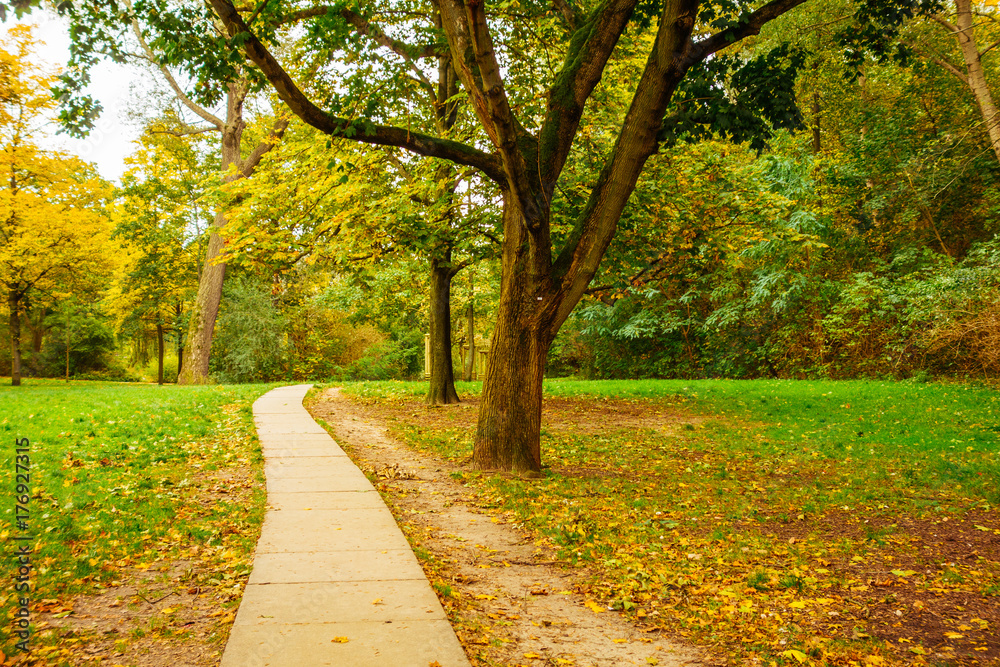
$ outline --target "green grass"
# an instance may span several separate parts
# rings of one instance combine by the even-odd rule
[[[609,416],[580,429],[543,428],[541,445],[546,474],[541,480],[464,471],[460,478],[478,489],[483,506],[534,532],[567,561],[596,569],[591,593],[638,617],[709,644],[725,645],[740,660],[758,656],[795,665],[786,653],[790,648],[829,658],[862,661],[880,646],[848,638],[830,643],[811,628],[829,623],[828,611],[836,611],[842,628],[864,627],[871,602],[863,598],[870,582],[908,562],[921,573],[906,585],[925,591],[954,591],[956,595],[989,595],[1000,586],[1000,564],[982,559],[947,567],[934,561],[933,554],[914,548],[900,521],[934,524],[1000,506],[1000,394],[988,389],[966,385],[879,382],[703,381],[593,382],[554,380],[545,382],[546,396],[625,400],[680,417],[678,423],[622,428]],[[447,420],[422,419],[418,427],[401,426],[401,435],[413,445],[461,461],[471,453],[472,430],[450,427]],[[381,393],[390,400],[422,395],[425,383],[362,384],[345,389],[373,401]],[[1000,534],[1000,525],[969,527]],[[764,623],[762,617],[787,620]]]
[[[0,482],[7,495],[0,528],[5,544],[25,533],[34,537],[31,599],[34,606],[46,599],[61,599],[114,582],[132,568],[143,569],[160,560],[196,554],[198,558],[243,567],[252,553],[263,512],[264,492],[254,493],[249,508],[225,497],[207,504],[190,502],[214,483],[215,472],[235,465],[259,469],[261,460],[252,425],[251,402],[268,388],[262,385],[185,387],[85,382],[28,380],[20,387],[0,386],[0,439],[4,443]],[[15,525],[15,439],[30,439],[30,495],[27,532]],[[10,586],[0,592],[0,607],[6,619],[14,602]]]

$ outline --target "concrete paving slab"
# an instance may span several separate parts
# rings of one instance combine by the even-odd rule
[[[326,446],[315,447],[303,446],[275,446],[262,446],[262,452],[266,460],[290,458],[341,457],[347,457],[346,453],[342,450],[338,448]]]
[[[255,421],[264,457],[269,503],[250,578],[222,659],[222,667],[309,667],[327,665],[342,667],[425,667],[435,663],[445,667],[470,667],[466,655],[400,529],[371,483],[300,404],[311,384],[275,389],[254,403]]]
[[[328,435],[322,427],[314,422],[310,423],[303,423],[302,417],[297,419],[275,419],[264,422],[256,422],[255,424],[257,431],[260,436],[275,434],[275,435],[294,434],[317,434]]]
[[[385,508],[384,502],[373,487],[367,490],[347,491],[336,493],[268,493],[268,505],[274,509],[291,510],[300,510],[308,508],[313,510],[332,509],[352,509]]]
[[[447,620],[435,594],[425,581],[405,580],[403,581],[323,582],[247,585],[239,611],[240,623],[253,625],[272,624],[276,618],[283,623],[296,624],[324,623],[336,618],[338,623],[366,621],[376,622],[422,620]]]
[[[264,443],[264,442],[276,444],[293,445],[314,445],[321,443],[335,447],[338,446],[329,435],[331,434],[325,432],[321,433],[262,433],[257,431],[257,439]]]
[[[409,548],[409,544],[397,527],[395,531],[374,529],[362,530],[348,528],[313,525],[311,530],[301,526],[295,529],[286,528],[284,523],[275,523],[272,527],[263,529],[257,545],[257,553],[279,553],[283,552],[304,553],[339,551],[362,551],[371,549],[371,545],[376,544],[386,550],[396,550]]]
[[[235,625],[232,632],[220,667],[418,667],[426,667],[435,661],[443,667],[468,667],[469,663],[462,648],[447,621],[433,620],[384,623],[338,623],[299,625],[281,624],[254,626]]]
[[[267,461],[265,468],[265,473],[268,479],[281,479],[326,477],[346,474],[345,465],[354,466],[347,457],[311,457],[307,460],[303,457],[278,457]]]
[[[355,473],[346,472],[340,475],[323,478],[266,479],[267,493],[304,493],[327,492],[362,491],[374,488],[362,472],[356,470]]]
[[[364,550],[319,552],[309,554],[297,552],[273,553],[257,553],[248,584],[274,584],[337,581],[387,581],[410,580],[425,581],[425,574],[409,548],[397,550],[369,551]]]

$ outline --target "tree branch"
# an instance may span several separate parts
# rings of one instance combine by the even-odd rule
[[[549,198],[567,158],[587,101],[602,76],[608,60],[633,13],[638,0],[606,0],[602,7],[582,26],[576,31],[564,64],[549,93],[547,113],[539,135],[539,154],[547,158],[541,161],[547,165],[547,171],[540,175]],[[578,39],[582,34],[588,37]]]
[[[554,6],[559,10],[571,31],[575,32],[577,28],[577,17],[574,8],[569,4],[568,0],[553,0]]]
[[[209,112],[189,98],[177,82],[167,67],[158,63],[150,47],[142,35],[142,31],[137,19],[133,18],[132,27],[134,33],[149,62],[159,69],[174,92],[177,99],[195,114],[221,131],[225,126],[225,122]]]
[[[413,132],[403,128],[373,125],[363,129],[348,119],[337,117],[320,109],[302,93],[288,74],[255,35],[251,33],[229,0],[208,0],[232,36],[239,35],[246,38],[243,47],[244,53],[266,76],[280,97],[297,116],[310,125],[330,136],[345,138],[368,144],[400,147],[421,155],[446,159],[461,164],[477,168],[493,180],[501,184],[506,182],[500,162],[493,156],[461,143]]]
[[[290,118],[286,117],[282,117],[275,121],[268,138],[264,140],[253,149],[246,159],[240,161],[238,168],[244,177],[249,177],[257,166],[264,155],[273,148],[282,137],[290,123]]]
[[[339,10],[340,15],[351,25],[356,29],[357,33],[370,38],[379,45],[391,50],[398,55],[409,61],[413,58],[435,58],[438,54],[438,47],[434,45],[412,46],[402,41],[390,37],[364,17],[349,9],[345,8]]]
[[[737,25],[722,32],[713,34],[702,40],[692,43],[684,55],[684,59],[687,67],[702,61],[707,57],[749,36],[758,34],[764,25],[806,1],[807,0],[773,0],[753,12]]]

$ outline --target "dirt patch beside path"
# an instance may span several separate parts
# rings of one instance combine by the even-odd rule
[[[445,460],[416,453],[387,436],[384,420],[413,409],[401,404],[387,410],[349,400],[333,388],[306,407],[330,427],[336,440],[368,476],[377,478],[377,485],[413,545],[451,618],[474,665],[562,665],[591,666],[703,664],[707,659],[693,649],[678,646],[656,633],[645,633],[615,612],[603,608],[580,591],[579,584],[586,579],[586,570],[564,568],[551,554],[531,541],[531,537],[496,517],[478,511],[469,489],[451,477],[461,469]],[[474,408],[467,403],[434,412],[454,426],[471,425],[476,416]],[[640,410],[631,415],[622,403],[613,406],[619,420],[642,419]],[[550,423],[547,428],[556,429],[562,426]]]

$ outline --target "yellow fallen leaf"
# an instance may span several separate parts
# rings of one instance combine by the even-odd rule
[[[798,650],[790,649],[792,650],[787,650],[781,653],[782,656],[787,657],[791,657],[800,663],[808,662],[808,656],[804,653]]]
[[[339,636],[332,639],[330,643],[345,643],[349,642],[349,638],[347,637]]]
[[[595,613],[602,613],[606,610],[601,606],[594,601],[588,600],[584,604]]]
[[[374,605],[378,605],[383,603],[383,602],[382,598],[377,598],[371,602]]]
[[[161,610],[161,613],[169,615],[170,614],[172,614],[176,612],[175,608],[168,607]]]
[[[613,642],[618,644],[622,644],[627,642],[627,639],[621,638],[615,638],[617,639],[613,639]]]
[[[483,600],[495,600],[496,596],[484,594],[480,594],[475,596],[476,599]]]
[[[804,609],[807,605],[805,601],[797,600],[790,603],[789,607],[796,609]]]
[[[953,632],[949,631],[944,633],[944,636],[949,639],[959,639],[964,637],[963,633]]]
[[[522,656],[529,659],[538,659],[542,657],[538,654],[534,653],[526,653]]]

